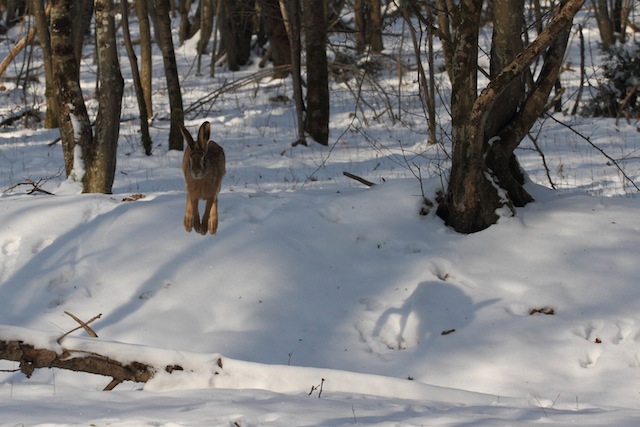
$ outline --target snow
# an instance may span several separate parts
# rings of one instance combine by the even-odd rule
[[[483,232],[461,236],[446,227],[433,211],[420,216],[424,195],[434,200],[447,166],[442,148],[425,145],[425,120],[406,113],[421,111],[418,100],[406,95],[416,88],[405,75],[405,121],[393,123],[384,115],[376,121],[365,107],[366,126],[348,91],[340,83],[333,86],[331,146],[290,147],[296,136],[293,103],[275,104],[268,98],[290,92],[290,81],[270,81],[225,93],[186,118],[191,130],[207,119],[213,124],[212,137],[226,149],[227,171],[219,203],[220,227],[215,237],[183,231],[185,197],[179,152],[166,152],[167,110],[159,54],[155,56],[158,87],[154,95],[159,116],[153,121],[154,155],[147,158],[139,147],[135,119],[123,121],[114,194],[80,194],[59,173],[63,157],[54,130],[5,127],[0,130],[0,189],[0,257],[0,339],[21,339],[45,348],[93,352],[127,361],[182,365],[185,371],[159,372],[148,384],[124,383],[109,392],[101,391],[112,379],[56,369],[40,369],[28,380],[13,361],[0,364],[0,426],[331,426],[354,425],[379,426],[535,426],[539,425],[634,426],[640,422],[640,299],[638,256],[640,245],[639,201],[616,167],[567,128],[545,119],[534,129],[558,190],[552,190],[538,154],[527,141],[517,153],[531,181],[526,186],[536,200]],[[609,152],[637,183],[640,173],[636,124],[556,115]],[[215,80],[195,74],[193,46],[178,48],[185,104],[194,103],[224,82],[250,75],[219,70]],[[86,321],[101,313],[91,325],[99,339],[78,330],[57,343],[58,338],[78,325],[65,311]],[[30,178],[57,195],[26,194],[24,186],[9,188]],[[132,91],[125,93],[123,117],[135,117],[136,102]],[[20,91],[9,84],[8,93],[0,105],[7,112]],[[341,175],[346,170],[376,183],[371,189]],[[145,196],[137,201],[124,201],[135,192]],[[386,77],[391,87],[398,84],[392,73]],[[570,86],[575,76],[563,75]]]

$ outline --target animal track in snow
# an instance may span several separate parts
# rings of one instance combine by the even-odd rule
[[[15,268],[17,261],[17,256],[19,252],[21,244],[21,239],[20,236],[8,239],[2,246],[1,253],[2,251],[2,261],[0,264],[1,267],[0,272],[0,280],[9,277],[13,272]]]
[[[581,367],[586,368],[592,368],[596,366],[599,358],[601,354],[601,350],[595,350],[588,352],[584,359],[580,359],[580,363]]]
[[[32,246],[32,250],[31,250],[33,254],[36,254],[40,252],[44,249],[49,246],[55,241],[55,237],[51,236],[47,236],[39,240]]]
[[[597,339],[599,339],[598,334],[604,327],[604,322],[597,320],[589,322],[585,327],[579,328],[574,329],[574,333],[578,336],[588,341],[593,342]]]
[[[634,321],[624,321],[622,320],[617,322],[618,331],[612,341],[615,344],[621,344],[625,342],[631,333],[634,325]]]

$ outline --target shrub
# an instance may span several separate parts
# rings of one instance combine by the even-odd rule
[[[640,43],[626,45],[612,46],[608,52],[603,65],[603,78],[593,99],[586,104],[582,111],[584,116],[597,116],[616,117],[620,114],[631,115],[640,115],[640,105],[637,101],[640,81]]]

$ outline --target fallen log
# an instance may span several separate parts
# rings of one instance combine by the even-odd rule
[[[37,368],[58,368],[101,375],[110,377],[120,382],[127,381],[146,382],[152,377],[157,369],[144,363],[134,362],[124,364],[116,360],[97,354],[92,354],[64,349],[60,352],[45,348],[37,348],[32,345],[19,340],[4,341],[0,339],[0,359],[19,362],[20,371],[29,378]]]
[[[106,376],[114,380],[104,389],[108,391],[124,381],[147,383],[160,373],[170,375],[175,373],[217,375],[222,366],[222,358],[218,355],[192,354],[178,351],[158,349],[95,338],[74,337],[65,335],[58,337],[46,332],[4,325],[0,325],[0,359],[19,363],[19,370],[29,378],[37,368],[57,368]]]

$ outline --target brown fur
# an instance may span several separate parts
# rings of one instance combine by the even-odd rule
[[[186,208],[184,219],[184,225],[187,232],[191,232],[194,227],[196,232],[203,234],[209,233],[216,234],[218,225],[218,216],[217,211],[218,197],[225,172],[225,155],[223,149],[216,143],[209,140],[210,132],[210,122],[204,122],[201,126],[198,133],[198,140],[194,141],[191,135],[184,126],[180,125],[181,131],[188,145],[185,149],[181,167],[185,178],[187,195]],[[206,204],[201,222],[198,205],[200,200],[205,200]]]

